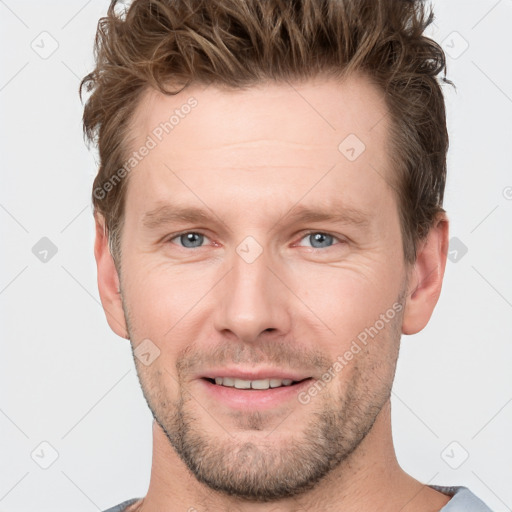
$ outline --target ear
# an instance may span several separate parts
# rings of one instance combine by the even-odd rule
[[[96,234],[94,251],[97,267],[97,274],[98,286],[101,302],[106,315],[107,321],[111,329],[121,337],[128,339],[126,322],[121,300],[120,287],[120,281],[108,243],[108,237],[105,225],[104,218],[99,214],[95,214]]]
[[[427,237],[419,246],[415,263],[410,269],[408,274],[409,282],[406,302],[402,325],[403,334],[415,334],[423,329],[430,319],[441,292],[447,257],[449,238],[449,222],[444,211],[437,218]]]

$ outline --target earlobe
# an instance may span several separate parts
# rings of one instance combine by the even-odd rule
[[[109,248],[107,231],[106,231],[104,219],[100,214],[95,214],[96,234],[94,251],[97,267],[97,279],[99,292],[102,305],[109,325],[114,332],[123,338],[127,338],[127,328],[121,299],[119,278],[115,264]]]
[[[449,236],[449,222],[444,211],[438,217],[427,237],[419,246],[415,263],[409,272],[409,283],[404,314],[402,324],[402,334],[415,334],[423,329],[430,319],[441,292],[447,257]]]

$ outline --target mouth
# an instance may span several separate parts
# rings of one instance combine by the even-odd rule
[[[300,404],[298,395],[312,385],[315,379],[311,377],[303,378],[296,380],[288,378],[276,378],[271,377],[254,379],[249,380],[231,377],[202,377],[196,381],[200,384],[201,392],[218,407],[226,407],[230,410],[236,410],[248,413],[257,410],[262,411],[277,410],[282,407],[296,406]]]
[[[221,377],[209,378],[205,377],[204,379],[212,384],[219,386],[230,388],[234,388],[238,390],[257,390],[261,391],[278,388],[287,387],[292,387],[305,381],[312,380],[312,377],[305,378],[300,380],[273,378],[269,378],[253,380],[246,380],[237,378],[225,377]]]

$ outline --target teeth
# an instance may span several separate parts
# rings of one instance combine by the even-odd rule
[[[281,380],[279,379],[270,379],[270,387],[272,388],[281,386]]]
[[[251,388],[256,389],[268,389],[270,386],[270,380],[268,379],[260,379],[262,380],[257,380],[251,381]]]
[[[238,389],[254,389],[265,390],[270,388],[274,388],[284,386],[290,386],[294,381],[290,379],[272,379],[248,380],[228,378],[226,377],[215,377],[215,384],[224,386],[229,387],[234,387]]]
[[[240,379],[234,379],[234,387],[238,389],[250,389],[251,387],[251,381],[248,381]]]

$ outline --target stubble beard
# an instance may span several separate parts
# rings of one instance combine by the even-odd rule
[[[237,436],[237,429],[233,429],[203,410],[189,392],[177,364],[179,399],[172,401],[166,385],[166,372],[150,370],[134,358],[144,396],[153,416],[177,454],[199,482],[222,494],[252,502],[270,502],[298,496],[312,489],[336,468],[341,469],[343,464],[358,447],[371,430],[379,413],[389,399],[398,356],[401,320],[402,315],[397,315],[388,328],[387,337],[392,336],[397,351],[390,355],[387,375],[382,379],[378,379],[379,387],[368,392],[367,365],[359,366],[357,360],[352,361],[353,366],[352,378],[337,389],[331,391],[338,383],[336,378],[308,404],[298,407],[310,407],[311,411],[303,427],[293,436],[282,436],[278,443],[280,425],[270,426],[266,412],[255,412],[238,417],[238,429],[242,429],[244,440]],[[211,434],[212,428],[204,427],[205,416],[212,422],[214,430],[220,431],[220,436]],[[281,424],[293,425],[295,410],[289,416],[281,419]],[[254,440],[246,440],[248,431],[255,431]],[[132,331],[126,314],[130,340]],[[194,410],[205,413],[201,419]]]

